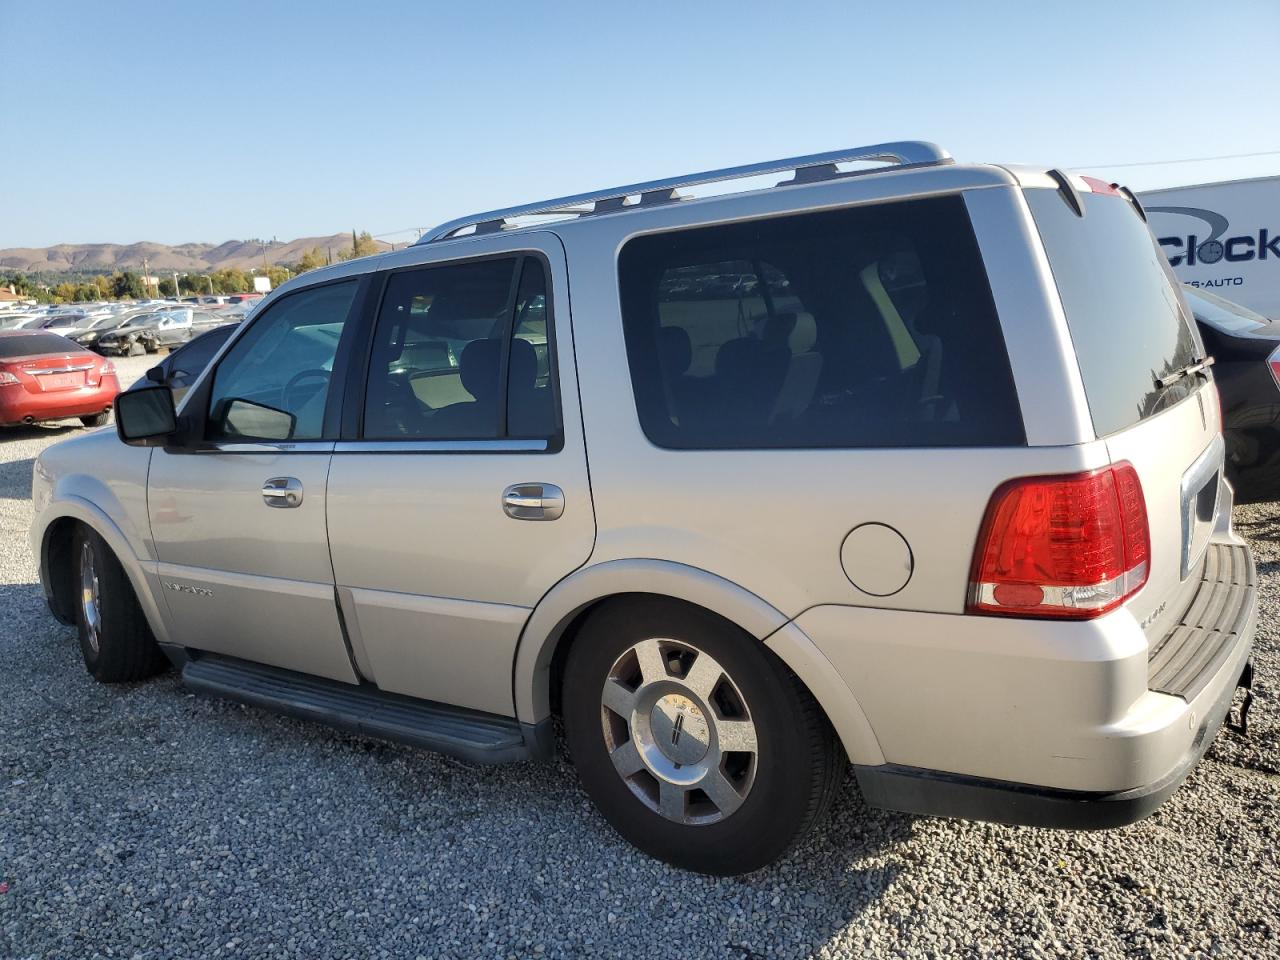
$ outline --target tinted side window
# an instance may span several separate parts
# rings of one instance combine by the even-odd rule
[[[1201,351],[1191,318],[1187,317],[1165,256],[1141,219],[1121,197],[1084,193],[1085,217],[1077,216],[1055,189],[1029,189],[1024,192],[1045,247],[1062,303],[1096,433],[1100,438],[1130,426],[1186,396],[1199,385],[1197,378],[1184,378],[1163,389],[1156,388],[1155,379],[1187,366]]]
[[[548,438],[555,424],[545,282],[541,264],[533,257],[513,257],[407,270],[392,275],[387,282],[375,329],[366,397],[363,436],[368,439],[495,439],[507,437]]]
[[[619,257],[624,328],[639,418],[646,435],[658,445],[677,448],[1002,446],[1026,443],[1003,338],[978,248],[961,197],[942,197],[651,235],[628,241]]]
[[[553,396],[552,369],[552,342],[549,335],[548,310],[545,276],[542,264],[534,258],[526,258],[523,263],[521,283],[516,298],[509,370],[509,384],[507,408],[507,435],[514,438],[547,438],[555,433],[556,420]]]
[[[255,439],[280,440],[306,440],[322,438],[325,407],[338,344],[358,287],[356,280],[303,290],[277,302],[253,324],[223,358],[214,375],[206,437],[212,440]]]

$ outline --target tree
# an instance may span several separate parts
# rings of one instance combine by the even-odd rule
[[[111,296],[118,299],[136,299],[146,296],[141,276],[131,271],[116,271],[110,279],[109,283]]]
[[[252,287],[252,283],[248,275],[239,269],[231,268],[225,268],[212,273],[212,280],[215,291],[220,294],[242,293],[249,291]]]
[[[326,265],[326,258],[321,250],[318,246],[306,251],[297,265],[296,272],[303,273],[320,267]]]
[[[380,252],[377,243],[367,231],[362,232],[358,235],[353,228],[352,233],[352,248],[344,249],[340,254],[340,260],[347,260],[370,255]]]
[[[163,278],[159,280],[158,291],[161,297],[172,297],[177,296],[177,291],[174,282],[171,278]]]
[[[267,268],[266,274],[270,282],[273,289],[281,285],[286,282],[291,278],[292,274],[286,267],[279,265],[272,265]]]
[[[208,276],[200,274],[187,274],[181,276],[179,282],[180,292],[188,294],[207,294],[211,292],[211,284]]]

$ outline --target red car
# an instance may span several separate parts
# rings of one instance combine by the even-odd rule
[[[107,424],[119,387],[114,364],[62,336],[37,330],[0,330],[0,426],[78,417],[85,426],[95,427]]]

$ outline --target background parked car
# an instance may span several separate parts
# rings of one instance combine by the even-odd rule
[[[1215,358],[1214,373],[1222,406],[1227,475],[1235,489],[1237,503],[1280,499],[1280,325],[1249,309],[1199,289],[1184,285],[1183,291],[1197,321],[1207,353]]]
[[[2,331],[0,335],[0,426],[76,417],[86,426],[94,427],[106,424],[119,387],[114,366],[64,337],[42,331]]]
[[[143,315],[109,333],[103,335],[97,342],[97,349],[104,354],[129,355],[139,355],[145,352],[157,352],[160,347],[171,347],[185,342],[190,338],[193,312],[190,308],[179,308]]]

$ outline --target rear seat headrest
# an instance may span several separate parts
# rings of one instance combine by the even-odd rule
[[[658,346],[660,361],[664,370],[670,375],[678,376],[686,373],[692,362],[692,349],[690,337],[686,330],[677,326],[659,326],[658,331]]]
[[[766,321],[762,338],[766,343],[779,346],[784,342],[793,355],[809,352],[817,341],[817,327],[813,315],[807,312],[792,312],[778,314]]]

